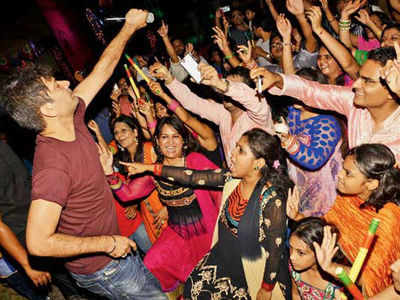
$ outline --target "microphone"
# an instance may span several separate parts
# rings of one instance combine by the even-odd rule
[[[105,18],[104,21],[109,22],[121,22],[125,21],[126,18],[124,17],[107,17],[109,18]],[[155,19],[153,13],[149,12],[147,16],[146,22],[149,23],[153,23]]]

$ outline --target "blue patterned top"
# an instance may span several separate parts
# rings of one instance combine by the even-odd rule
[[[287,120],[290,134],[294,136],[299,143],[299,149],[294,153],[289,153],[290,158],[299,165],[304,168],[310,170],[316,170],[322,167],[328,160],[334,152],[337,144],[341,138],[341,128],[339,122],[334,116],[328,115],[318,115],[309,119],[301,120],[300,115],[301,112],[293,107],[289,107],[289,112]]]

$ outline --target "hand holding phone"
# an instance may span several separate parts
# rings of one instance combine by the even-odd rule
[[[180,62],[180,63],[193,79],[198,83],[200,83],[201,79],[201,75],[199,70],[198,68],[198,64],[194,58],[191,54],[187,54]]]

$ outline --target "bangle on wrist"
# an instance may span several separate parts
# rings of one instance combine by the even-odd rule
[[[265,291],[269,292],[272,291],[275,285],[275,284],[276,283],[272,284],[265,283],[263,280],[262,284],[261,289],[262,287]]]
[[[156,164],[154,165],[153,174],[157,176],[161,176],[163,165],[161,164]]]
[[[231,59],[233,56],[233,54],[229,55],[226,55],[224,58],[227,60]]]
[[[111,251],[107,252],[107,254],[111,254],[116,248],[116,240],[114,236],[113,235],[111,236],[114,241],[114,245]]]
[[[283,42],[283,46],[291,46],[291,42]]]
[[[172,100],[168,105],[168,109],[169,109],[173,112],[175,112],[178,107],[180,106],[179,102],[175,101],[177,100]]]

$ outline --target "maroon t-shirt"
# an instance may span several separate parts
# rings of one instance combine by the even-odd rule
[[[51,138],[38,135],[36,141],[36,146],[33,167],[32,200],[42,199],[56,203],[63,207],[56,232],[74,236],[86,237],[93,236],[119,234],[118,226],[113,197],[111,190],[106,180],[99,158],[97,147],[84,122],[85,104],[81,99],[74,115],[75,141],[66,142]],[[112,259],[103,253],[85,255],[67,259],[66,267],[69,271],[79,274],[90,274],[102,268]],[[43,226],[47,226],[44,221]]]

